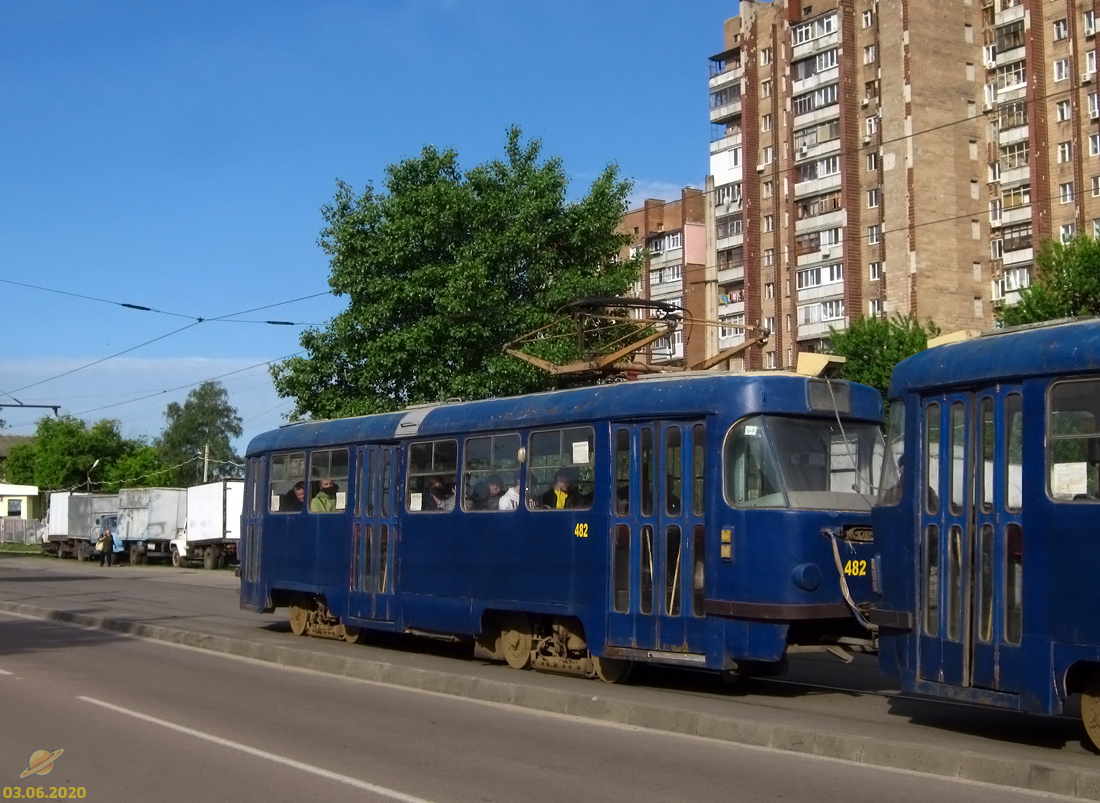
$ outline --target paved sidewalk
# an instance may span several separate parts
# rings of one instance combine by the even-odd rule
[[[230,573],[148,567],[124,567],[108,570],[86,564],[0,557],[0,611],[61,622],[353,678],[660,730],[1016,787],[1100,801],[1100,758],[1082,745],[1083,730],[1078,723],[899,697],[866,660],[848,668],[831,659],[813,658],[795,661],[791,675],[728,687],[710,675],[645,668],[634,683],[620,686],[532,672],[523,673],[468,658],[468,648],[381,634],[366,646],[292,636],[283,617],[259,616],[237,608],[237,581]]]

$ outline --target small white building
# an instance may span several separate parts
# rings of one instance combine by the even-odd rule
[[[40,519],[44,518],[43,504],[39,496],[39,490],[37,486],[0,483],[0,517],[8,517],[24,519]]]

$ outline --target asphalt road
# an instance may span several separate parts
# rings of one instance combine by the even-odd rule
[[[706,800],[925,801],[930,799],[1002,802],[1039,798],[1036,794],[619,726],[346,679],[0,613],[0,789],[83,788],[89,801],[304,801],[396,800],[417,801]],[[36,750],[60,751],[48,775],[19,779]]]

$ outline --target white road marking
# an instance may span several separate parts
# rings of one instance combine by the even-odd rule
[[[327,770],[302,762],[222,738],[131,710],[103,701],[80,695],[77,699],[153,724],[224,747],[308,773],[370,792],[374,794],[404,803],[431,803],[431,801]]]
[[[9,676],[13,675],[13,673],[9,671],[7,671],[0,669],[0,676]]]

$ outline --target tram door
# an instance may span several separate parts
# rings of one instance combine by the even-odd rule
[[[239,558],[242,580],[242,591],[251,603],[262,606],[262,601],[259,583],[263,517],[266,510],[265,478],[264,473],[265,457],[253,457],[249,462],[248,473],[249,485],[246,491],[245,507],[243,511],[243,524]]]
[[[1020,478],[1020,396],[1018,388],[1004,386],[975,393],[948,394],[922,400],[923,432],[919,567],[920,678],[934,682],[1007,691],[1018,689],[1016,651],[1019,644],[1018,606]]]
[[[356,478],[357,487],[350,566],[350,612],[355,617],[388,621],[392,620],[393,572],[396,535],[396,519],[394,507],[394,481],[396,449],[390,446],[371,446],[360,447],[357,451]]]
[[[703,423],[656,422],[612,427],[614,488],[612,511],[608,643],[614,646],[675,652],[691,652],[694,632],[701,627],[704,578],[704,503],[705,429]]]

